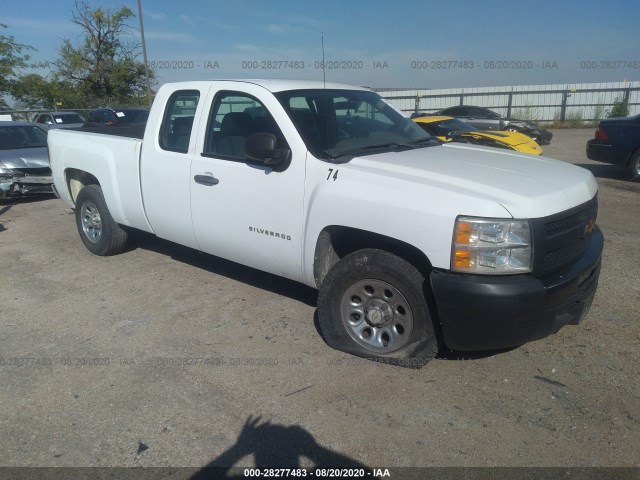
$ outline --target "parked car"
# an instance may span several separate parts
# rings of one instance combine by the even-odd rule
[[[445,142],[449,142],[470,143],[478,145],[508,149],[531,154],[538,155],[542,155],[542,149],[533,139],[519,132],[503,131],[482,131],[458,119],[445,116],[426,116],[413,118],[414,123],[415,122],[428,133]]]
[[[14,122],[0,121],[0,200],[9,196],[39,193],[52,193],[52,180],[47,147],[47,134],[42,129],[35,125],[27,122]]]
[[[148,109],[138,108],[100,108],[90,112],[84,127],[118,126],[131,125],[143,125],[146,123],[149,113]]]
[[[86,120],[82,116],[75,112],[48,112],[39,114],[34,118],[33,122],[43,129],[48,130],[52,128],[79,128],[83,126]]]
[[[434,115],[451,116],[462,120],[481,130],[502,130],[520,132],[532,138],[539,144],[544,145],[550,143],[552,137],[552,133],[544,129],[529,121],[503,117],[495,112],[486,108],[466,105],[461,105],[444,109],[434,113]]]
[[[607,119],[600,122],[595,132],[594,138],[587,142],[586,151],[588,159],[627,167],[633,179],[640,179],[640,114],[633,117],[615,118]]]

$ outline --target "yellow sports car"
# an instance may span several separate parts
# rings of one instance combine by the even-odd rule
[[[521,133],[508,131],[482,131],[456,118],[444,116],[425,116],[412,119],[427,132],[445,142],[451,141],[465,143],[472,143],[478,145],[509,149],[536,155],[542,155],[542,148],[533,140],[529,137]]]

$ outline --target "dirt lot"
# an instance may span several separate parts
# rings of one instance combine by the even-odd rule
[[[640,466],[640,321],[640,183],[629,183],[621,169],[588,161],[583,149],[593,130],[559,130],[544,154],[589,168],[598,178],[600,209],[598,221],[606,240],[600,284],[591,312],[581,325],[566,327],[555,336],[505,352],[439,358],[418,371],[379,365],[336,352],[324,344],[314,326],[316,292],[302,286],[150,237],[141,237],[133,248],[117,257],[92,257],[80,242],[72,215],[65,213],[61,201],[51,198],[0,205],[0,385],[0,466],[177,466],[234,465],[289,466],[299,461],[301,465],[432,466]]]

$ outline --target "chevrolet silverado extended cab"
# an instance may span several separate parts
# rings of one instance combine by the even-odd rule
[[[597,185],[590,171],[551,159],[462,144],[441,144],[368,89],[339,84],[279,80],[186,81],[160,87],[152,107],[143,139],[61,130],[50,131],[48,139],[55,189],[65,204],[75,210],[77,229],[85,246],[97,256],[120,253],[132,228],[190,247],[318,288],[318,324],[328,345],[365,358],[417,368],[436,355],[439,345],[462,351],[512,347],[556,333],[563,325],[579,323],[590,308],[599,277],[603,237],[595,223],[597,211]]]

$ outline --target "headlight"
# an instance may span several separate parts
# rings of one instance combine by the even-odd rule
[[[467,217],[458,217],[454,227],[451,258],[451,267],[452,271],[479,274],[514,274],[531,272],[532,267],[532,245],[529,222],[525,220],[491,219]]]

